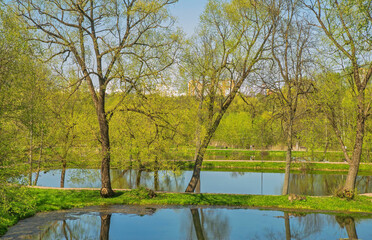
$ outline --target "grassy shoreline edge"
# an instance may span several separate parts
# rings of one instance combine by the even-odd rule
[[[42,212],[104,205],[152,205],[167,206],[165,205],[204,206],[235,207],[265,209],[272,209],[285,211],[335,213],[372,214],[372,198],[367,196],[357,195],[355,199],[350,201],[331,196],[322,197],[306,196],[305,200],[288,201],[288,196],[260,195],[225,194],[189,193],[179,193],[157,192],[155,194],[150,190],[143,188],[125,191],[116,191],[115,197],[111,198],[101,198],[98,190],[71,190],[41,189],[31,188],[27,190],[30,197],[34,203],[34,209],[28,209],[21,214],[16,214],[4,216],[0,216],[0,236],[4,235],[9,227],[16,224],[20,220],[34,215],[39,212]]]

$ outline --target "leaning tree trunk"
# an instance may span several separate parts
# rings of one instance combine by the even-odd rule
[[[344,187],[344,191],[354,192],[355,187],[356,183],[356,180],[359,168],[362,152],[363,141],[365,128],[365,122],[366,118],[364,112],[364,103],[363,105],[364,98],[361,94],[358,98],[358,106],[357,125],[355,142],[352,157],[349,163],[349,168],[346,181]]]
[[[200,174],[201,168],[206,150],[214,133],[216,130],[224,114],[225,110],[222,111],[217,117],[212,125],[207,132],[197,152],[193,173],[192,177],[185,191],[186,192],[194,192],[197,185],[200,180]]]
[[[224,104],[218,113],[217,117],[213,121],[213,106],[214,105],[210,104],[209,109],[209,115],[208,119],[210,123],[208,130],[201,143],[196,154],[194,168],[192,177],[185,192],[194,192],[197,185],[200,179],[200,174],[201,168],[206,150],[210,142],[212,137],[217,129],[219,125],[221,120],[229,106],[235,97],[236,94],[243,82],[244,81],[239,81],[234,88]],[[214,102],[213,97],[211,97],[210,102],[212,103]]]
[[[193,171],[193,174],[188,186],[185,191],[186,192],[194,192],[197,185],[200,180],[200,174],[202,163],[203,163],[204,155],[209,143],[207,136],[206,136],[203,142],[200,146],[198,150]]]
[[[109,125],[106,116],[104,108],[104,94],[101,94],[101,101],[99,102],[97,112],[100,131],[100,136],[102,160],[101,165],[101,188],[100,193],[102,197],[110,197],[114,195],[114,191],[112,190],[110,176],[110,150],[109,129]]]

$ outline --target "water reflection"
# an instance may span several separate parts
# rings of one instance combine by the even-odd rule
[[[111,214],[100,213],[101,224],[100,235],[100,240],[109,240],[109,234],[111,218]]]
[[[347,232],[348,238],[354,240],[354,239],[358,239],[358,237],[356,229],[355,221],[353,217],[345,216],[336,216],[336,220],[340,226],[341,228],[345,228]]]
[[[223,193],[252,194],[275,195],[280,195],[282,189],[284,173],[239,172],[207,171],[202,171],[200,181],[196,188],[196,192]],[[187,185],[187,180],[191,177],[192,171],[175,171],[158,170],[153,172],[141,170],[128,170],[112,169],[111,174],[112,184],[113,188],[122,189],[132,189],[142,186],[156,190],[165,191],[183,192]],[[290,176],[290,193],[306,195],[332,195],[338,187],[342,185],[345,181],[346,175],[338,174],[321,174],[295,173]],[[101,184],[99,170],[95,169],[69,169],[65,170],[53,170],[39,173],[37,185],[41,186],[60,187],[92,187],[99,188]],[[360,193],[372,192],[372,187],[371,176],[357,176],[357,188]]]
[[[23,220],[9,230],[9,231],[2,239],[99,239],[195,239],[199,240],[208,239],[338,239],[342,238],[357,239],[369,239],[372,233],[371,225],[372,221],[372,215],[364,215],[348,216],[320,214],[316,213],[303,214],[275,211],[262,211],[253,209],[215,208],[198,208],[176,207],[171,209],[161,208],[149,208],[137,206],[112,206],[110,207],[92,207],[84,209],[39,214],[32,218]]]
[[[184,229],[189,229],[189,231],[185,233],[187,239],[229,239],[230,234],[231,232],[231,228],[227,214],[223,212],[212,209],[195,208],[191,208],[190,211],[191,215],[187,218],[185,218],[185,223],[182,225],[189,226]]]
[[[192,220],[194,227],[195,232],[198,240],[203,240],[205,239],[204,234],[204,232],[200,218],[199,211],[198,209],[190,209],[192,217]]]

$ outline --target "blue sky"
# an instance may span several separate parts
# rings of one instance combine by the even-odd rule
[[[180,0],[170,8],[171,12],[174,16],[178,18],[178,21],[177,26],[181,27],[189,36],[192,34],[195,28],[198,24],[200,15],[203,11],[208,0]]]

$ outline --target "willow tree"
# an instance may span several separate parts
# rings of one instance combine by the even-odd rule
[[[203,120],[201,131],[200,143],[197,147],[194,168],[192,177],[185,192],[193,192],[200,178],[200,172],[205,152],[223,116],[237,94],[242,85],[255,70],[255,66],[262,60],[267,46],[267,42],[272,30],[272,24],[270,11],[273,11],[272,6],[268,1],[248,1],[234,0],[230,2],[216,1],[209,1],[205,11],[201,17],[200,31],[185,56],[185,64],[182,69],[188,78],[189,84],[189,92],[192,96],[198,94],[200,102],[199,109],[202,113]]]
[[[335,69],[347,76],[349,85],[352,90],[352,98],[355,104],[354,110],[355,114],[355,138],[351,152],[351,156],[347,150],[337,120],[340,113],[334,112],[333,106],[326,104],[323,109],[333,128],[349,166],[348,174],[341,195],[348,197],[353,197],[362,151],[363,141],[365,133],[365,123],[371,111],[371,98],[365,95],[370,88],[370,81],[372,73],[372,60],[371,55],[372,43],[371,39],[372,19],[372,3],[368,0],[357,0],[353,1],[343,0],[327,1],[329,0],[313,0],[304,2],[315,18],[315,24],[323,34],[327,45],[338,56],[331,56]]]
[[[83,80],[87,83],[95,109],[99,127],[97,138],[101,146],[102,161],[101,166],[101,177],[102,185],[100,193],[104,197],[109,197],[113,195],[110,180],[110,150],[109,121],[117,106],[106,110],[106,98],[108,94],[109,87],[116,86],[116,91],[122,92],[122,98],[117,104],[125,104],[125,98],[126,94],[138,88],[139,84],[153,78],[158,78],[158,74],[173,62],[168,56],[167,51],[173,47],[177,38],[171,33],[170,26],[173,22],[168,13],[167,7],[178,0],[104,0],[100,1],[90,0],[53,0],[49,1],[35,0],[17,0],[17,10],[27,24],[35,31],[33,40],[43,43],[45,53],[47,60],[58,59],[59,66],[55,68],[58,73],[62,75],[69,70],[73,69],[81,75],[72,86],[77,88]]]

